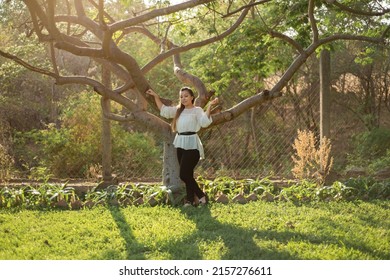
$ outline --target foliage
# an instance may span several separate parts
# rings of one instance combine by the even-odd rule
[[[376,157],[380,157],[386,155],[386,151],[390,149],[390,129],[378,128],[373,130],[364,132],[356,136],[354,140],[355,142],[354,147],[355,145],[355,152],[358,157],[365,159],[371,160]]]
[[[390,167],[390,149],[388,149],[385,155],[381,157],[373,159],[371,163],[370,161],[369,168],[370,170],[377,171],[383,170]]]
[[[333,163],[333,157],[330,156],[331,148],[330,140],[325,137],[322,139],[320,139],[319,147],[317,149],[317,142],[314,135],[313,131],[304,131],[298,130],[298,135],[294,142],[293,147],[295,149],[296,153],[292,158],[295,165],[292,172],[296,178],[303,179],[314,179],[321,183],[325,182],[325,178],[329,173],[332,167]]]
[[[148,174],[153,173],[154,170],[160,170],[162,164],[160,157],[162,151],[152,134],[139,132],[129,132],[118,126],[113,125],[113,145],[112,152],[115,159],[113,162],[114,173],[123,178],[133,178],[138,175],[148,177]]]
[[[0,187],[0,208],[45,209],[69,209],[78,210],[82,208],[90,208],[98,206],[106,206],[127,207],[132,205],[139,206],[146,206],[169,205],[174,206],[181,205],[184,198],[184,192],[157,184],[128,183],[113,185],[103,189],[99,186],[91,188],[87,191],[72,187],[67,183],[63,184],[49,183],[49,177],[40,185],[30,185],[22,187]],[[226,203],[237,203],[237,196],[241,197],[240,203],[244,204],[258,200],[274,202],[288,201],[300,205],[312,202],[351,201],[357,201],[361,200],[370,201],[378,199],[383,200],[390,199],[390,180],[378,181],[371,178],[351,178],[344,182],[336,181],[330,185],[324,186],[305,180],[301,181],[286,181],[277,183],[267,178],[259,179],[247,179],[237,180],[227,177],[220,177],[214,180],[210,180],[199,177],[198,181],[200,186],[206,193],[211,203],[218,203],[221,196],[226,196]]]
[[[350,165],[366,167],[368,168],[368,171],[377,171],[381,169],[389,166],[390,158],[390,129],[381,128],[377,128],[370,131],[366,131],[362,133],[356,135],[353,140],[354,151],[348,156],[348,160]]]
[[[122,184],[115,186],[110,186],[104,189],[96,187],[91,188],[87,191],[80,191],[75,187],[71,187],[66,184],[51,183],[47,182],[41,184],[29,185],[21,187],[4,187],[0,188],[0,208],[9,208],[34,209],[45,210],[49,209],[78,210],[82,208],[90,208],[96,206],[117,206],[126,207],[132,205],[147,205],[151,206],[162,205],[171,205],[176,202],[172,200],[169,191],[166,187],[158,185],[134,184]]]
[[[13,208],[17,207],[23,209],[39,209],[41,210],[54,208],[61,209],[70,209],[71,204],[75,210],[74,202],[79,199],[75,192],[75,189],[71,187],[67,187],[66,184],[56,185],[54,184],[44,183],[38,186],[27,186],[19,188],[11,188],[5,187],[0,189],[0,206],[3,208]]]
[[[18,155],[26,160],[26,167],[30,171],[37,167],[42,167],[55,176],[82,177],[86,177],[90,172],[90,168],[101,163],[101,112],[99,99],[95,96],[85,92],[76,97],[70,99],[67,106],[63,109],[62,118],[62,124],[59,128],[54,124],[49,124],[46,129],[40,130],[35,129],[30,131],[16,134],[16,138],[18,145]],[[159,151],[156,146],[156,144],[148,134],[138,133],[127,133],[118,123],[113,123],[112,128],[112,155],[116,160],[113,164],[114,171],[119,175],[123,176],[127,176],[137,170],[146,170],[150,168],[155,168],[160,164],[159,159]],[[38,149],[40,155],[39,160],[32,155],[37,153]],[[25,149],[26,146],[32,147],[29,149]]]
[[[193,57],[191,64],[194,73],[207,83],[219,93],[225,93],[224,98],[230,91],[229,100],[235,102],[240,101],[239,97],[244,98],[252,95],[264,88],[264,79],[286,68],[291,60],[291,54],[280,42],[276,42],[271,43],[270,38],[263,26],[263,21],[260,19],[253,19],[243,23],[241,28],[219,44],[214,46],[208,46],[204,51],[195,53]]]

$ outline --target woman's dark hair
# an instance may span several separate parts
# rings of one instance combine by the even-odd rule
[[[185,107],[180,101],[180,105],[179,105],[174,118],[173,119],[171,126],[173,131],[176,131],[176,124],[177,120],[185,108]],[[194,105],[195,97],[194,93],[192,89],[188,87],[182,87],[179,92],[182,93],[180,92],[186,91],[193,97],[192,102]]]

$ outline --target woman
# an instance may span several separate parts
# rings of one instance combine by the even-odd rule
[[[172,130],[177,133],[173,143],[177,150],[177,156],[180,168],[180,177],[184,182],[186,186],[186,190],[187,198],[185,202],[185,206],[194,205],[195,199],[195,194],[199,199],[199,204],[204,206],[207,202],[207,198],[204,192],[199,187],[194,177],[194,169],[200,159],[204,159],[204,151],[203,146],[197,133],[201,127],[208,127],[212,122],[210,111],[212,106],[218,103],[218,97],[211,101],[205,113],[201,107],[197,107],[194,105],[195,97],[193,91],[188,87],[184,87],[180,89],[180,105],[175,107],[171,106],[167,106],[163,104],[158,94],[151,89],[147,90],[146,93],[154,97],[155,102],[162,116],[166,118],[173,118],[172,125]]]

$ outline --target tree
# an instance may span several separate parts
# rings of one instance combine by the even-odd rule
[[[174,73],[181,82],[193,86],[199,94],[196,104],[203,107],[214,93],[199,77],[186,72],[181,61],[181,55],[224,40],[230,36],[240,27],[252,28],[248,24],[253,19],[247,19],[248,14],[256,15],[258,29],[252,30],[260,35],[262,42],[276,40],[293,48],[293,55],[287,68],[280,68],[281,75],[279,80],[268,90],[253,89],[253,94],[246,94],[244,99],[230,108],[217,112],[213,116],[213,125],[218,125],[230,121],[255,106],[280,96],[283,89],[309,57],[322,47],[338,40],[356,40],[369,42],[373,44],[384,44],[388,35],[389,27],[382,19],[390,13],[389,7],[380,1],[341,1],[329,0],[325,1],[313,0],[285,1],[276,0],[242,1],[230,1],[222,3],[210,0],[194,0],[174,5],[161,1],[156,1],[154,6],[148,7],[139,1],[67,0],[24,0],[25,7],[30,15],[30,19],[25,23],[28,28],[27,34],[36,36],[41,43],[47,44],[51,57],[51,69],[36,66],[11,53],[0,50],[0,55],[16,62],[30,70],[52,77],[57,85],[72,84],[82,84],[93,88],[96,93],[127,108],[129,113],[125,115],[113,114],[103,105],[104,114],[107,118],[118,121],[134,121],[142,124],[165,139],[165,147],[163,180],[166,185],[178,185],[177,163],[171,143],[173,136],[169,123],[157,116],[153,99],[146,95],[145,90],[156,86],[146,78],[150,71],[169,58],[173,58]],[[96,65],[101,65],[112,72],[112,84],[108,86],[95,76],[82,75],[66,76],[58,68],[58,51],[65,51],[77,56],[92,58]],[[156,45],[143,55],[151,59],[142,67],[132,53],[127,53],[123,44],[129,38],[140,35]],[[196,41],[189,41],[199,26],[208,37]],[[336,19],[342,15],[342,24],[334,25],[332,20]],[[248,75],[247,79],[256,80],[253,75]],[[152,50],[160,51],[152,57]],[[262,19],[262,15],[267,15],[266,20]],[[120,8],[125,13],[117,13]],[[254,74],[257,69],[250,69]]]

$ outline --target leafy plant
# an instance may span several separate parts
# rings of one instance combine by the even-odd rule
[[[165,205],[176,206],[181,205],[185,195],[184,189],[175,189],[157,184],[139,184],[129,183],[110,186],[104,189],[92,188],[82,195],[76,193],[76,189],[65,184],[58,184],[42,183],[42,185],[10,188],[8,187],[0,188],[0,208],[51,209],[70,209],[75,210],[83,208],[91,208],[99,205],[107,207],[150,206]],[[360,178],[350,179],[344,182],[337,181],[327,186],[320,185],[310,180],[288,181],[282,186],[276,186],[272,180],[267,178],[259,179],[247,179],[237,180],[227,177],[222,177],[215,180],[210,180],[198,178],[199,184],[203,189],[211,202],[224,202],[217,199],[222,195],[231,202],[238,201],[245,203],[259,199],[270,202],[275,201],[287,201],[299,204],[324,201],[342,201],[386,199],[390,199],[390,180],[377,181],[372,178]]]

